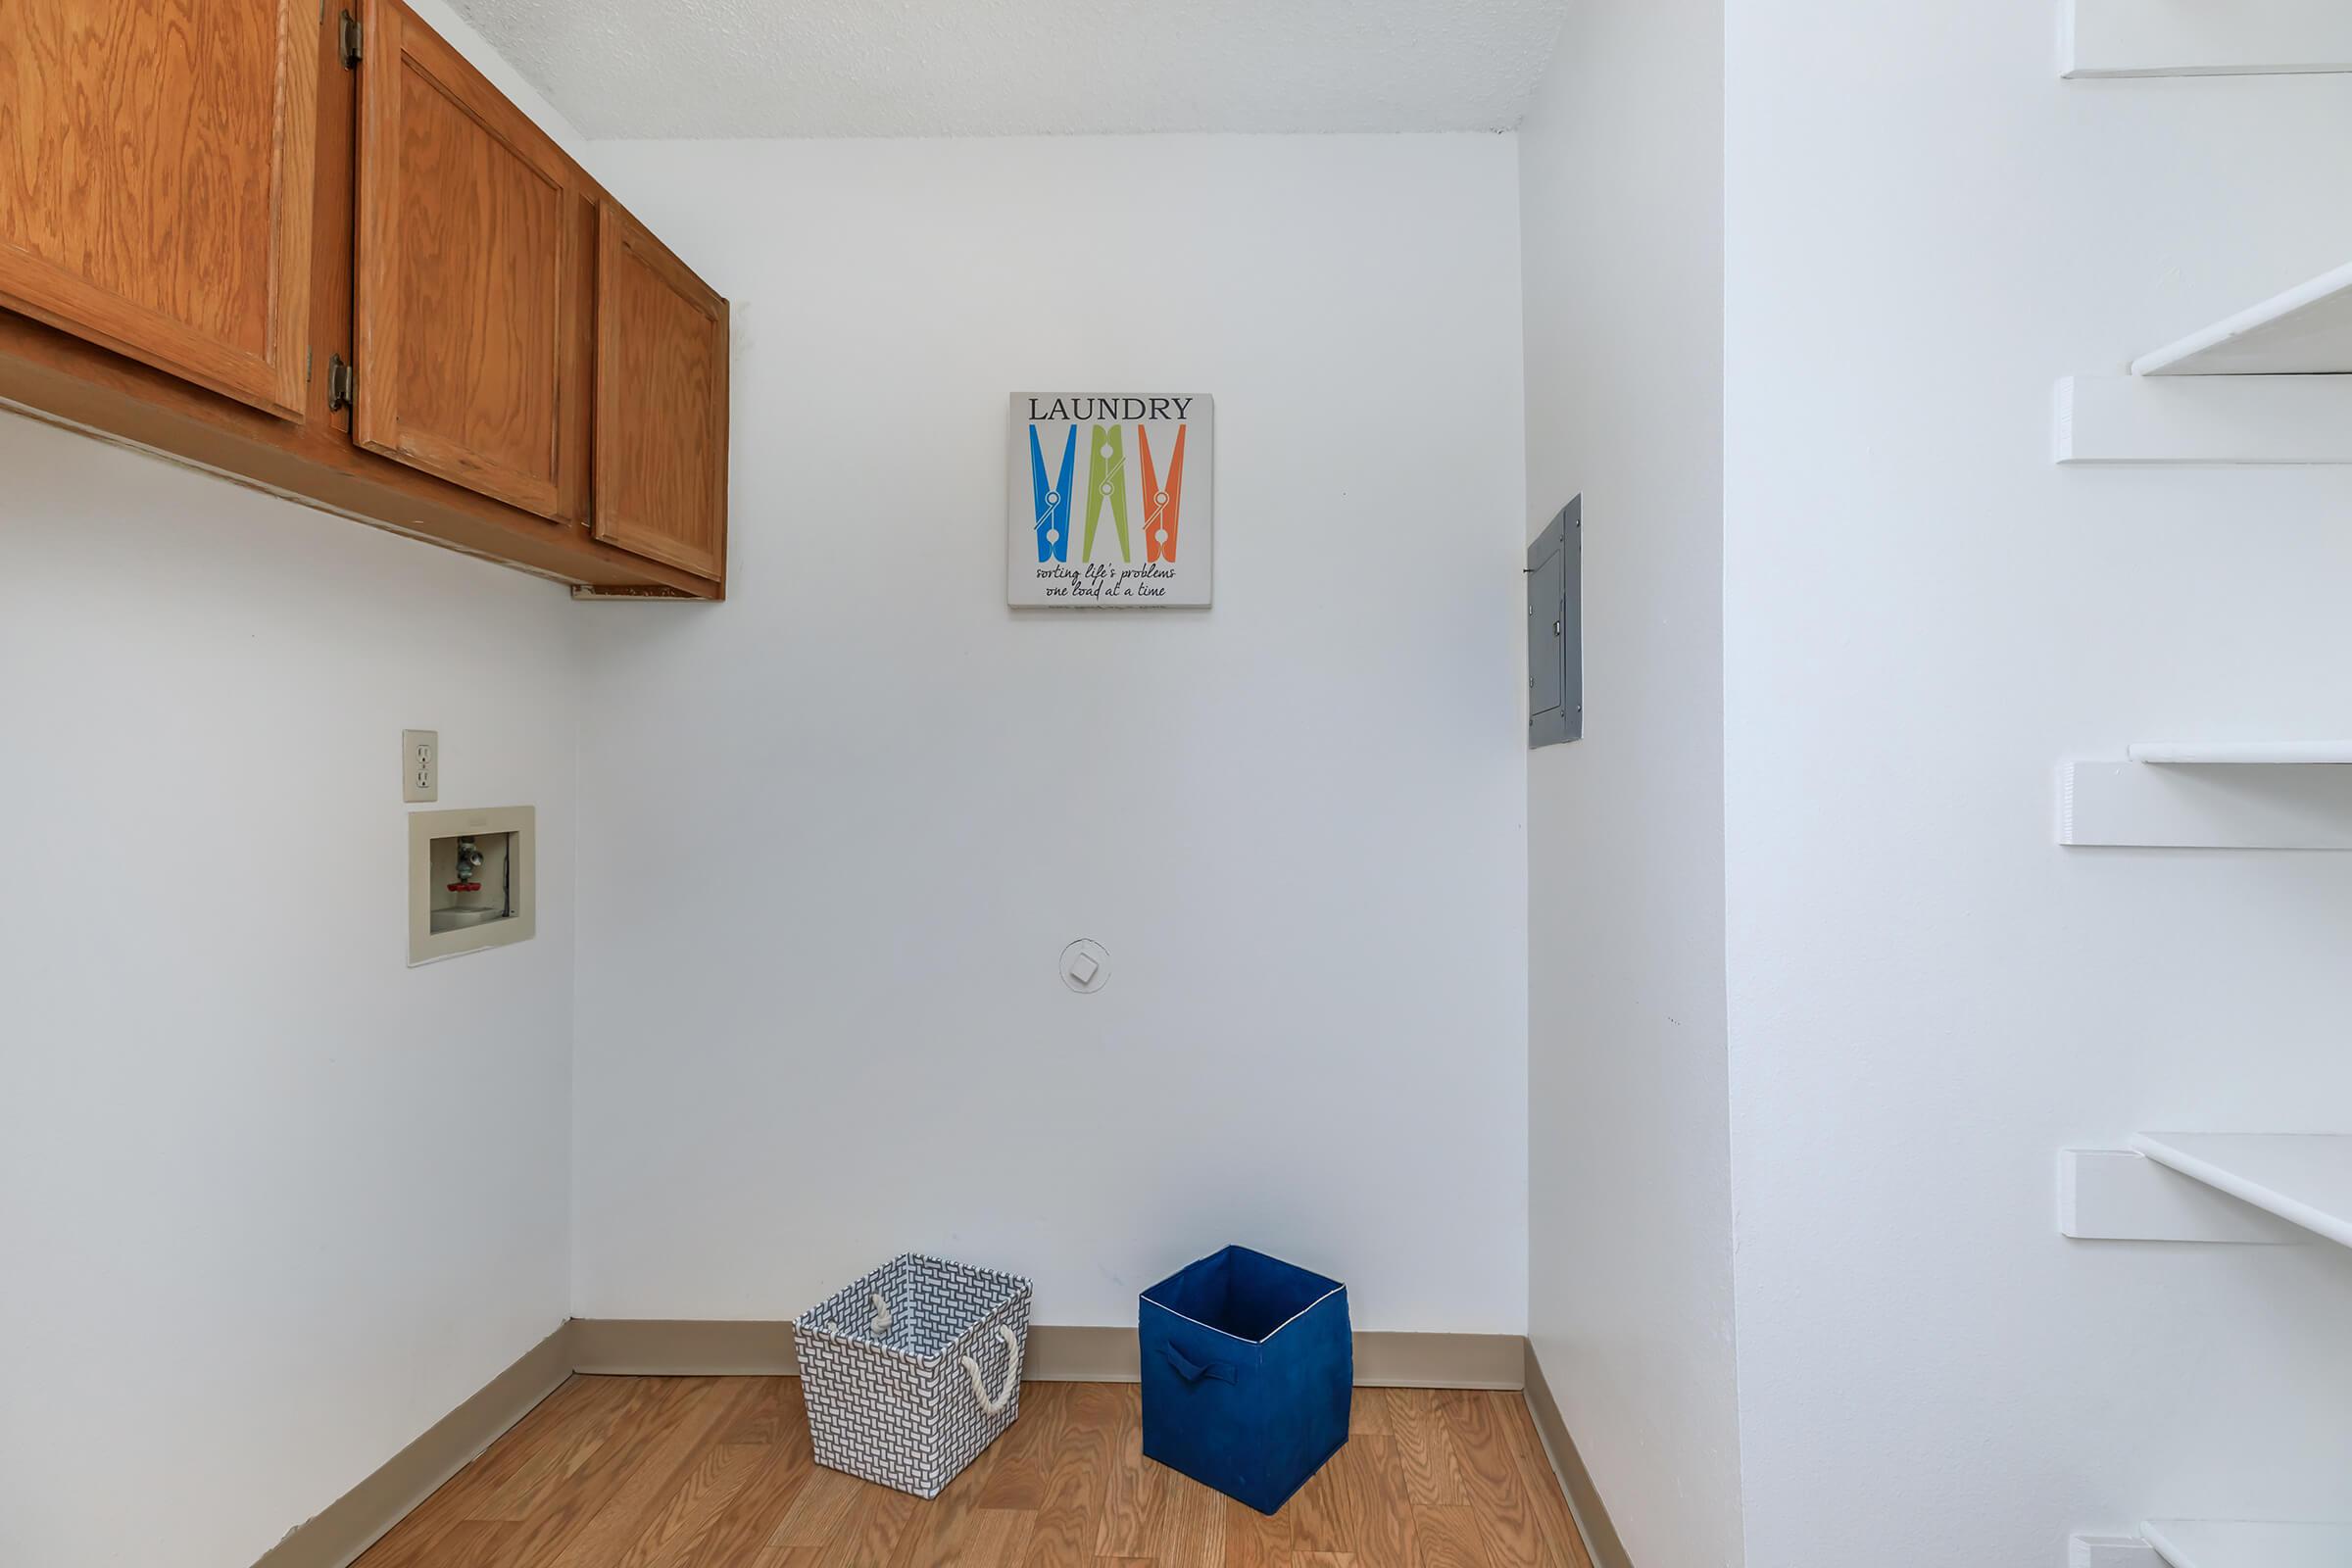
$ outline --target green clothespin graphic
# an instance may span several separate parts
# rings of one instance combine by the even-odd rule
[[[1107,501],[1112,511],[1122,563],[1131,562],[1124,474],[1123,426],[1094,424],[1091,437],[1087,515],[1083,544],[1083,559],[1090,563],[1102,507]]]

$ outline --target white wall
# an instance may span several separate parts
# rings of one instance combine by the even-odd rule
[[[564,1318],[576,687],[568,655],[572,609],[558,587],[311,512],[22,418],[0,415],[0,703],[9,898],[0,901],[0,1344],[9,1348],[0,1416],[0,1562],[57,1568],[147,1563],[242,1568],[488,1381]],[[540,808],[539,926],[533,943],[414,970],[406,968],[406,810],[399,799],[399,730],[440,728],[444,805],[533,803]]]
[[[1556,61],[1520,134],[1526,336],[1528,535],[1583,493],[1584,739],[1529,755],[1531,1335],[1547,1380],[1629,1555],[1643,1568],[1695,1568],[1740,1561],[1723,968],[1721,569],[1722,157],[1721,0],[1594,0],[1574,9]]]
[[[2352,1515],[2352,1260],[2338,1250],[2069,1244],[2053,1230],[2054,1155],[2065,1145],[2114,1145],[2135,1127],[2348,1130],[2352,858],[2058,850],[2053,841],[2055,763],[2146,737],[2325,737],[2352,731],[2352,478],[2343,470],[2066,470],[2050,464],[2050,386],[2067,372],[2116,373],[2129,358],[2352,255],[2352,78],[2062,83],[2054,75],[2054,0],[1944,0],[1878,8],[1805,0],[1735,10],[1730,33],[1727,630],[1729,926],[1742,1422],[1753,1568],[1861,1568],[1915,1561],[2057,1567],[2073,1529],[2125,1530],[2142,1516]]]
[[[903,1247],[1031,1271],[1043,1322],[1132,1323],[1136,1291],[1225,1241],[1246,1241],[1348,1279],[1363,1326],[1517,1333],[1525,1320],[1524,929],[1519,743],[1520,352],[1513,144],[1507,137],[1459,137],[598,145],[599,172],[735,303],[733,603],[713,608],[597,606],[583,773],[574,1304],[584,1316],[784,1317]],[[1005,394],[1060,386],[1203,389],[1218,398],[1216,606],[1206,612],[1013,614],[1004,605]],[[1107,945],[1108,988],[1081,998],[1059,984],[1056,955],[1079,935]]]

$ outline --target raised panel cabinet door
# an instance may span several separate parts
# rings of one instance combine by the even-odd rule
[[[308,360],[320,19],[317,0],[0,0],[0,305],[244,402],[292,418],[302,415]]]
[[[600,212],[596,323],[598,403],[595,437],[594,536],[634,553],[716,580],[722,578],[725,553],[728,418],[728,305],[617,205],[607,200]]]
[[[466,487],[554,519],[584,521],[588,455],[572,416],[589,396],[581,267],[587,183],[568,156],[399,0],[366,0],[360,84],[354,437],[361,445]]]

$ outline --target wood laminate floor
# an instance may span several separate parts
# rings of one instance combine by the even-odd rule
[[[368,1551],[355,1568],[1592,1568],[1520,1395],[1506,1393],[1359,1389],[1348,1445],[1271,1520],[1141,1456],[1138,1389],[1134,1385],[1041,1383],[1024,1386],[1018,1422],[931,1502],[814,1466],[797,1380],[786,1378],[647,1378],[577,1376],[567,1382]]]

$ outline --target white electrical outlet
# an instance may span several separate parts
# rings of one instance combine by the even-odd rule
[[[404,761],[403,803],[433,802],[438,800],[438,731],[426,730],[407,730],[402,732],[402,746]]]

